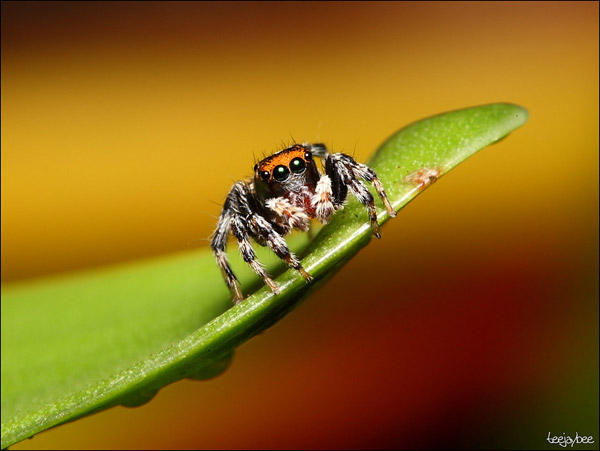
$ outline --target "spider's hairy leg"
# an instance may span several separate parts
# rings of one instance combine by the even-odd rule
[[[250,237],[254,238],[259,244],[266,245],[280,258],[293,268],[300,272],[307,281],[311,281],[312,277],[306,272],[295,255],[290,251],[284,239],[274,228],[272,224],[258,213],[260,200],[256,197],[252,182],[237,182],[232,188],[226,200],[213,240],[212,246],[219,265],[222,269],[225,279],[233,294],[235,304],[244,300],[235,277],[225,255],[226,241],[229,231],[236,238],[243,258],[271,289],[275,294],[279,294],[279,287],[270,277],[265,270],[264,266],[257,260],[255,251],[250,241]]]
[[[311,144],[307,143],[304,143],[303,146],[312,152],[313,155],[317,157],[325,159],[329,154],[325,144],[319,143],[315,143]]]
[[[309,282],[313,280],[309,273],[305,271],[297,257],[291,252],[285,240],[273,227],[271,223],[261,216],[257,214],[251,214],[248,219],[249,227],[252,234],[259,242],[264,242],[277,256],[283,260],[292,268],[296,270]]]
[[[277,285],[269,276],[266,272],[263,265],[257,260],[255,252],[249,240],[249,235],[245,219],[240,215],[235,215],[233,219],[232,218],[231,229],[232,233],[237,240],[243,258],[271,289],[275,294],[279,294],[279,289]]]
[[[352,170],[355,175],[369,182],[372,182],[380,198],[381,198],[388,213],[392,217],[396,217],[396,213],[389,201],[385,192],[384,188],[375,171],[366,165],[355,161],[352,157],[344,154],[340,154],[342,159]]]
[[[224,206],[211,242],[211,246],[218,265],[221,269],[224,278],[233,296],[235,305],[243,300],[243,296],[239,286],[238,280],[233,272],[228,260],[226,252],[227,240],[231,227],[232,212],[229,197]]]
[[[357,162],[351,157],[342,153],[338,153],[326,156],[326,173],[331,177],[333,190],[335,198],[345,198],[348,187],[352,193],[361,203],[367,207],[373,232],[376,237],[380,239],[379,226],[377,220],[377,215],[373,197],[364,184],[356,178],[359,177],[367,181],[372,182],[391,217],[395,217],[396,214],[388,200],[382,185],[374,171],[367,166]]]
[[[244,259],[274,292],[278,294],[278,288],[274,281],[269,277],[261,264],[256,260],[256,256],[248,237],[247,226],[243,214],[250,215],[251,211],[249,206],[252,194],[245,182],[237,182],[231,189],[225,201],[211,245],[218,264],[222,271],[225,280],[232,293],[234,305],[240,303],[244,298],[239,286],[238,280],[231,268],[226,255],[227,238],[230,232],[235,236]]]
[[[333,183],[334,193],[339,190],[344,181],[335,179],[339,179],[340,172],[337,166],[342,164],[350,168],[351,172],[354,173],[355,177],[359,177],[369,182],[372,182],[388,213],[392,217],[396,217],[396,213],[389,201],[384,189],[383,185],[373,170],[366,165],[358,162],[348,155],[341,153],[330,155],[325,145],[320,143],[310,144],[303,144],[312,152],[314,156],[322,158],[326,164],[326,172],[331,178]],[[339,193],[338,198],[342,198],[342,203],[346,196],[345,193]],[[339,173],[338,177],[334,176]]]
[[[377,214],[376,209],[374,203],[374,198],[364,184],[355,178],[349,180],[349,187],[354,196],[357,197],[360,202],[367,207],[368,212],[373,233],[376,238],[382,238],[379,230],[379,225],[377,219]]]

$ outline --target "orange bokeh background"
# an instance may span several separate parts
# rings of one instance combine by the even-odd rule
[[[234,180],[250,175],[255,157],[277,150],[282,141],[321,141],[364,162],[386,137],[409,122],[445,111],[493,102],[514,102],[529,109],[530,121],[506,139],[471,158],[422,195],[383,228],[383,240],[372,243],[295,312],[239,349],[230,369],[208,382],[182,381],[164,388],[148,405],[133,409],[117,407],[40,434],[13,449],[184,448],[548,448],[547,434],[598,434],[598,2],[469,3],[319,2],[3,2],[2,7],[2,283],[194,248],[211,234],[222,199]]]

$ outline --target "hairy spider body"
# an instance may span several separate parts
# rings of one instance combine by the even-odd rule
[[[380,238],[374,199],[370,192],[359,178],[372,183],[391,217],[397,216],[388,200],[382,184],[373,170],[343,153],[329,154],[324,144],[296,144],[264,159],[255,165],[253,179],[235,183],[225,201],[211,244],[217,262],[232,293],[235,305],[243,300],[238,281],[229,264],[226,253],[227,239],[230,233],[236,238],[243,258],[273,291],[278,294],[278,286],[268,275],[256,255],[249,238],[251,237],[260,245],[267,246],[290,266],[300,272],[308,282],[313,278],[306,272],[297,258],[289,249],[283,237],[294,228],[305,231],[309,229],[311,218],[326,224],[334,212],[342,208],[349,190],[367,208],[372,229],[375,236]],[[319,173],[314,157],[322,158],[326,174]]]

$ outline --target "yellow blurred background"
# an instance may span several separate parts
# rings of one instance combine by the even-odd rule
[[[230,369],[210,382],[183,381],[164,388],[148,405],[133,409],[118,407],[53,429],[17,445],[13,449],[190,448],[499,448],[546,447],[548,432],[598,436],[598,2],[416,2],[2,2],[1,85],[2,283],[205,246],[231,182],[251,174],[255,159],[293,141],[321,141],[364,162],[386,137],[410,122],[449,110],[494,102],[512,102],[528,108],[531,118],[523,128],[456,168],[384,227],[382,241],[373,242],[298,310],[239,349]]]

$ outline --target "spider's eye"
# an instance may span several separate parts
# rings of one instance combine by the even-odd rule
[[[304,157],[306,161],[310,161],[312,158],[312,153],[310,152],[305,152]]]
[[[290,171],[287,167],[282,165],[279,165],[274,168],[273,175],[274,179],[280,182],[281,182],[287,179],[289,175]]]
[[[270,177],[270,172],[268,171],[261,171],[260,174],[261,178],[265,181],[269,181],[268,180]]]
[[[298,157],[293,159],[292,159],[290,163],[290,168],[292,172],[298,174],[303,172],[306,167],[306,165],[303,159]]]

